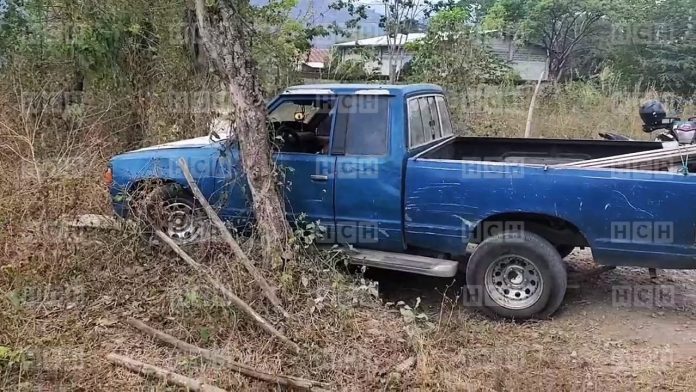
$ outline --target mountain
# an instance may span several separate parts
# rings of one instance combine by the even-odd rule
[[[299,0],[298,3],[291,12],[291,17],[307,24],[315,26],[320,25],[329,25],[334,22],[343,27],[352,17],[348,11],[331,9],[330,6],[335,0]],[[327,48],[337,42],[373,37],[384,34],[384,30],[379,27],[379,22],[382,15],[373,8],[367,8],[367,18],[358,23],[358,28],[350,37],[346,37],[333,35],[325,37],[321,37],[314,40],[314,46],[320,48]],[[262,6],[268,4],[270,0],[251,0],[252,5],[257,6]]]

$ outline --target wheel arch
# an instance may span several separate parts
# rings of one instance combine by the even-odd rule
[[[134,181],[129,184],[127,188],[128,211],[129,215],[133,214],[137,203],[142,200],[147,195],[149,190],[153,190],[156,186],[175,185],[179,187],[182,192],[189,196],[194,197],[194,196],[189,187],[180,183],[180,182],[173,179],[152,177],[146,177]]]
[[[578,226],[567,220],[556,216],[541,213],[519,212],[506,212],[492,215],[480,221],[475,225],[471,242],[478,244],[490,236],[498,233],[502,230],[515,230],[522,229],[536,234],[556,245],[590,246],[588,239]]]
[[[134,195],[144,188],[148,186],[161,185],[166,185],[171,184],[179,186],[183,190],[188,193],[192,195],[192,193],[187,184],[183,184],[180,182],[173,179],[168,178],[146,177],[131,182],[127,188],[128,195]]]

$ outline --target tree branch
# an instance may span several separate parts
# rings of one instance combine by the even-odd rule
[[[280,313],[286,318],[289,318],[289,314],[284,309],[279,299],[275,294],[275,288],[272,288],[265,278],[263,277],[261,273],[249,259],[238,244],[231,235],[222,221],[210,205],[198,187],[191,173],[185,160],[180,157],[178,164],[193,194],[203,207],[210,220],[218,229],[223,238],[227,243],[235,257],[240,260],[247,270],[252,276],[257,284],[262,290],[265,296],[276,309]],[[269,188],[263,191],[268,192]]]
[[[106,357],[111,363],[125,368],[133,372],[146,376],[154,376],[164,381],[169,384],[183,387],[190,391],[211,392],[225,392],[225,390],[212,385],[206,384],[199,380],[187,377],[153,365],[142,362],[123,356],[114,353],[110,353]]]
[[[190,266],[200,274],[214,287],[223,294],[224,297],[234,304],[234,306],[246,314],[264,330],[273,336],[277,337],[280,341],[294,352],[299,353],[301,348],[281,333],[245,302],[228,289],[200,264],[194,260],[176,244],[173,240],[160,230],[156,230],[155,233],[160,239],[168,245]]]
[[[224,365],[243,375],[267,382],[271,384],[285,386],[305,390],[318,391],[327,386],[327,384],[316,381],[289,376],[280,375],[276,375],[260,371],[249,366],[235,361],[230,358],[200,347],[187,343],[161,331],[153,328],[136,319],[128,318],[126,322],[131,326],[137,329],[145,334],[180,350],[188,353],[201,356],[204,359],[219,365]]]

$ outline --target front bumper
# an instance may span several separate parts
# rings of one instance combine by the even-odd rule
[[[121,190],[112,187],[110,190],[110,200],[113,209],[116,215],[121,218],[125,219],[128,217],[129,205],[129,199],[126,193]]]

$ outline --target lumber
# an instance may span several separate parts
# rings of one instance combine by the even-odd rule
[[[645,168],[649,169],[660,168],[665,168],[671,164],[676,164],[684,162],[689,156],[696,153],[696,146],[683,146],[681,147],[619,155],[602,158],[555,165],[555,167],[596,168],[630,168],[634,169]]]

